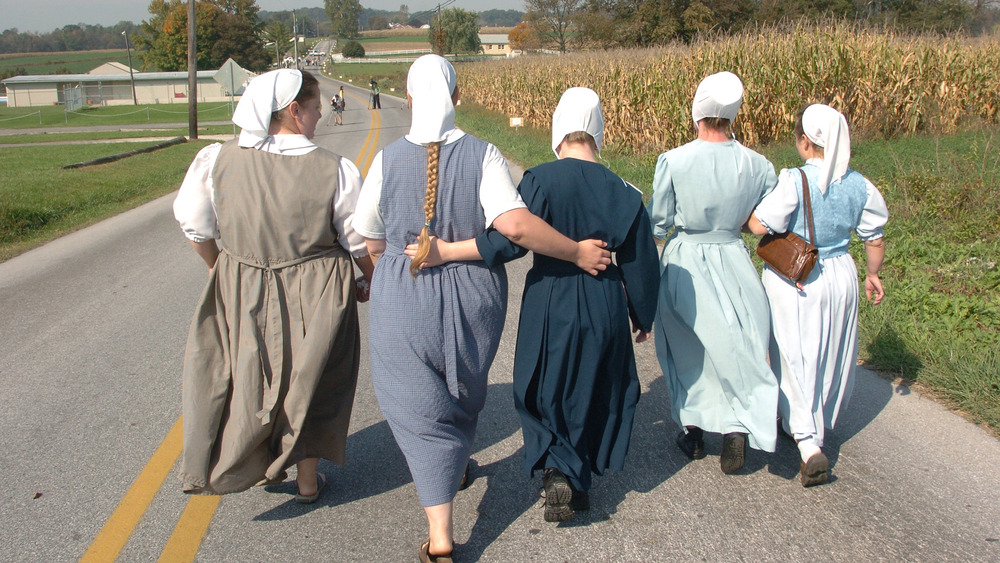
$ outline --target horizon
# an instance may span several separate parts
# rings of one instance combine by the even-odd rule
[[[36,0],[35,2],[5,6],[3,27],[0,31],[15,29],[20,33],[31,33],[42,34],[51,33],[68,25],[98,25],[110,27],[124,20],[137,26],[150,18],[147,3],[130,0],[93,0],[86,3],[68,3],[63,0]],[[409,2],[405,0],[361,0],[362,8],[397,12],[401,4],[406,4],[411,14],[433,9],[438,3],[428,0]],[[323,0],[256,0],[261,11],[274,12],[324,8]],[[518,9],[523,11],[523,2],[520,8],[497,8],[492,0],[457,0],[448,7],[460,8],[475,12],[480,12],[493,9]]]

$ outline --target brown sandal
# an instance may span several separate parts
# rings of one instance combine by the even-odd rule
[[[429,553],[430,539],[427,539],[420,547],[418,555],[418,560],[422,563],[452,563],[452,553],[437,555],[432,555]]]

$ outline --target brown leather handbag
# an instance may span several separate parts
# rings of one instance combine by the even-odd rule
[[[810,241],[808,242],[789,230],[785,233],[769,234],[762,237],[756,249],[757,255],[774,270],[800,287],[813,268],[818,258],[818,251],[815,245],[815,232],[808,181],[803,170],[799,168],[802,179],[804,204],[807,220],[807,225]]]

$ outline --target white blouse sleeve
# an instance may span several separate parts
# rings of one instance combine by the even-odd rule
[[[884,198],[875,186],[866,177],[867,200],[860,219],[860,222],[856,229],[859,238],[864,241],[874,240],[884,236],[883,228],[888,219],[888,211]]]
[[[374,158],[370,166],[359,195],[352,222],[354,230],[363,237],[371,239],[385,239],[385,231],[384,222],[380,212],[380,199],[383,180],[382,169],[383,154],[381,150]]]
[[[186,237],[196,243],[219,238],[218,221],[214,205],[214,191],[212,175],[217,157],[222,146],[220,143],[213,143],[200,150],[189,167],[173,205],[174,215]]]
[[[353,225],[353,218],[362,186],[362,181],[360,172],[354,163],[349,159],[342,157],[340,163],[339,175],[340,189],[333,204],[333,226],[340,236],[339,242],[353,257],[360,258],[368,254],[364,237],[357,232]]]
[[[514,209],[526,207],[511,178],[507,162],[498,149],[493,144],[488,144],[483,163],[483,174],[480,189],[480,202],[484,211],[486,225],[490,226],[499,215]]]
[[[754,211],[754,216],[772,233],[782,233],[788,230],[791,216],[800,203],[795,178],[797,169],[783,169],[779,174],[777,184],[772,191],[765,196]]]

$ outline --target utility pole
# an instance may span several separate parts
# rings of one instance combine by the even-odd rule
[[[137,100],[134,79],[134,75],[132,65],[129,41],[128,43],[127,29],[122,32],[122,34],[125,38],[126,47],[127,49],[129,70],[130,72],[130,79],[133,98],[134,105],[138,106],[137,105]]]
[[[293,20],[293,46],[294,60],[295,68],[298,69],[298,57],[297,50],[298,38],[296,28],[296,17],[294,9],[292,12]]]
[[[197,125],[197,72],[196,51],[195,0],[188,0],[188,89],[189,97],[188,101],[189,123],[189,139],[194,140],[198,138]]]

